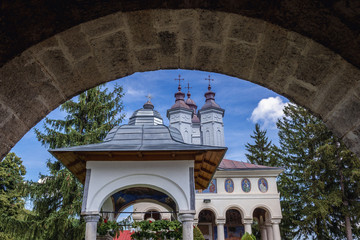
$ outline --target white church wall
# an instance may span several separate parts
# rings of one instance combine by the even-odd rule
[[[193,167],[194,163],[192,160],[186,161],[170,161],[123,161],[119,162],[107,161],[87,161],[87,169],[91,169],[91,173],[85,211],[97,213],[107,198],[117,191],[131,187],[149,187],[158,190],[167,194],[176,202],[179,210],[190,210],[190,187],[189,168]]]

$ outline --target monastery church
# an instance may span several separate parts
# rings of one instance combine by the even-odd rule
[[[117,126],[110,131],[102,143],[50,150],[84,185],[82,214],[86,222],[86,240],[96,240],[96,227],[100,214],[104,214],[111,219],[116,219],[121,211],[132,205],[134,210],[133,220],[179,219],[183,225],[183,239],[193,240],[192,226],[197,225],[207,240],[241,239],[244,232],[252,233],[252,225],[256,221],[259,227],[262,240],[281,240],[279,226],[282,216],[276,178],[282,172],[281,168],[268,167],[242,162],[224,159],[226,150],[224,136],[224,125],[223,120],[225,112],[215,101],[215,92],[212,91],[209,78],[208,90],[205,94],[205,103],[199,110],[188,91],[186,100],[181,88],[179,75],[179,88],[175,95],[175,102],[167,112],[169,127],[163,125],[163,119],[149,99],[141,109],[136,110],[130,118],[127,125]]]

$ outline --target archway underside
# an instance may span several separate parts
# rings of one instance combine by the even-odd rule
[[[346,144],[356,153],[360,155],[360,97],[360,71],[337,54],[310,39],[298,34],[263,21],[231,13],[189,9],[185,10],[150,10],[112,14],[77,26],[48,39],[28,49],[5,65],[0,70],[0,153],[1,159],[25,133],[52,110],[75,95],[94,86],[138,72],[162,69],[194,69],[225,74],[256,83],[274,91],[309,109],[324,120],[328,127],[345,140]]]

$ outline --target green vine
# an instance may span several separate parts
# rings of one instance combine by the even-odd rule
[[[144,221],[134,222],[133,227],[137,230],[131,235],[131,239],[136,240],[151,239],[155,240],[172,239],[178,240],[182,239],[182,224],[178,221],[160,220],[152,222],[153,221],[146,221],[148,220]]]

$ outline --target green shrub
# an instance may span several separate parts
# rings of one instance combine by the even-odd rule
[[[195,240],[205,240],[204,236],[203,235],[199,228],[197,226],[193,228],[195,229],[193,231],[194,239]]]
[[[247,231],[242,237],[241,240],[256,240],[256,238],[253,234],[249,234]]]

